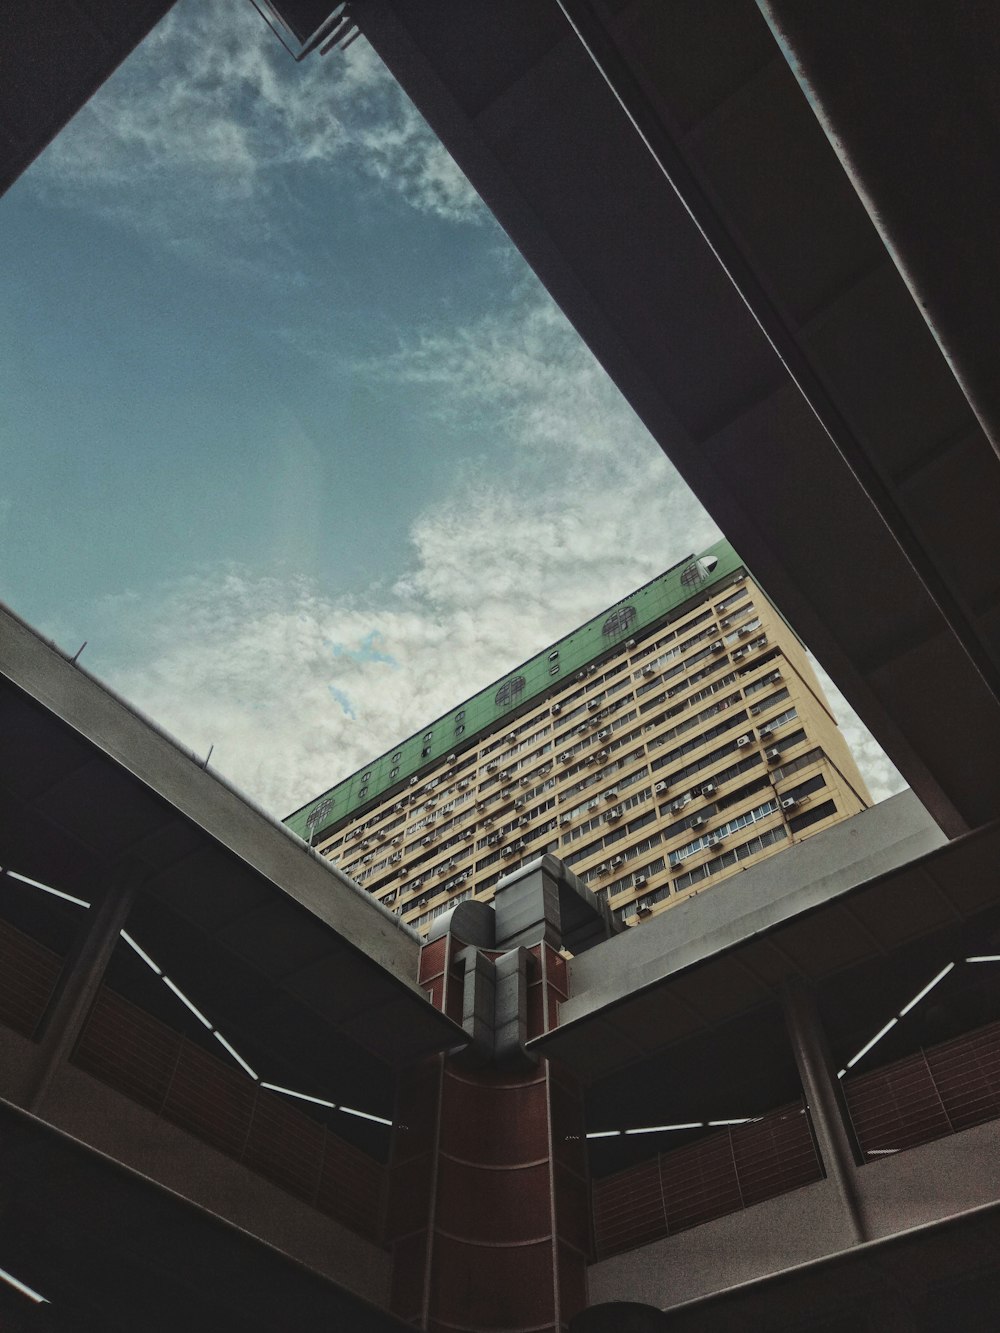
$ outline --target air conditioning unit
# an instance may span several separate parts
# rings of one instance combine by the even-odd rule
[[[463,831],[462,836],[466,839],[472,839],[474,836],[474,828],[468,828]]]
[[[706,797],[714,794],[716,790],[716,785],[712,782],[706,782],[701,789],[701,794]]]
[[[391,855],[389,859],[390,864],[395,864],[400,862],[402,857],[402,852],[398,852]]]
[[[446,876],[448,872],[450,867],[445,863],[437,868],[436,874],[440,877]]]
[[[521,816],[517,822],[519,827],[524,827],[528,825],[530,821],[528,816]]]
[[[486,801],[481,800],[477,801],[475,807],[477,811],[481,812],[486,810],[488,805]]]
[[[642,874],[634,875],[633,884],[634,887],[643,887],[647,882],[647,876]]]
[[[749,708],[749,713],[754,716],[758,715],[761,710],[759,705],[751,705]]]
[[[363,864],[369,864],[373,858],[373,854],[369,854],[363,858]]]
[[[610,728],[605,728],[597,733],[598,740],[603,740],[608,738],[611,734]]]
[[[709,850],[719,850],[723,845],[723,837],[713,837],[706,845]]]
[[[520,780],[521,785],[526,787],[531,785],[533,778],[531,775],[524,775]]]
[[[673,860],[671,864],[671,868],[681,867],[684,863],[684,857],[680,856],[676,856]]]
[[[456,753],[452,753],[447,756],[447,763],[454,763],[457,757]]]
[[[430,845],[432,841],[432,836],[428,835],[421,839],[420,845],[425,847]]]
[[[503,848],[502,855],[505,858],[509,858],[514,854],[514,850],[513,846],[508,846]]]
[[[782,810],[791,810],[797,807],[799,803],[798,799],[794,797],[788,797],[781,800],[781,806]]]
[[[556,703],[551,706],[550,713],[553,715],[558,715],[562,709],[562,704]]]
[[[719,640],[711,644],[709,650],[711,652],[717,652],[722,651],[724,646],[723,641]]]
[[[399,872],[401,877],[405,877],[409,874],[409,870],[407,866],[402,866]]]
[[[494,772],[498,767],[498,761],[489,761],[486,765],[486,772]]]
[[[759,626],[744,626],[739,629],[738,633],[740,637],[745,637],[752,633]]]
[[[748,650],[745,648],[739,648],[732,653],[732,659],[734,662],[740,660],[746,656]]]
[[[517,738],[517,732],[513,732],[508,734],[505,739],[507,743],[513,743]]]
[[[488,835],[486,841],[488,845],[495,845],[500,842],[502,836],[498,833],[493,833]]]
[[[606,749],[602,749],[597,753],[596,758],[602,761],[608,758],[610,752]]]
[[[560,820],[560,824],[564,826],[570,825],[572,822],[572,817],[568,815],[563,815]]]
[[[489,828],[493,827],[494,823],[493,817],[488,817],[483,820],[483,825],[485,828]]]
[[[410,778],[409,784],[411,787],[416,785],[419,781],[418,777],[415,776]]]
[[[558,756],[559,762],[563,763],[567,763],[571,761],[572,756],[568,753],[563,753]]]
[[[601,863],[596,869],[596,873],[600,875],[606,875],[608,872],[609,867],[608,867],[607,863]]]
[[[651,916],[652,910],[649,906],[643,905],[637,906],[637,915],[638,919],[643,920]]]
[[[458,784],[459,789],[463,790],[468,788],[470,784],[470,779],[461,779]]]
[[[610,863],[611,869],[616,869],[621,867],[625,862],[625,857],[620,855],[613,858]]]
[[[645,677],[653,676],[655,668],[651,665],[648,665],[643,668],[641,674]]]
[[[742,735],[737,737],[736,742],[737,747],[742,748],[749,747],[752,743],[752,738],[748,735]]]
[[[689,822],[689,827],[692,829],[696,829],[704,826],[707,821],[704,815],[695,815]]]
[[[672,812],[677,813],[683,809],[687,803],[687,798],[679,798],[671,803],[670,808]]]
[[[362,848],[366,848],[370,846],[370,840],[366,838],[360,844]]]
[[[622,817],[622,811],[618,808],[612,808],[607,814],[607,821],[612,822],[616,821]]]
[[[588,710],[593,711],[597,710],[600,706],[600,700],[592,699],[587,705]]]
[[[618,795],[618,790],[614,788],[606,790],[603,794],[605,799],[610,799],[608,800],[616,799]]]
[[[758,735],[761,740],[769,739],[773,734],[774,730],[774,726],[763,726],[758,729]]]
[[[578,681],[583,681],[586,677],[586,671],[581,670],[577,672],[575,679]]]
[[[513,803],[515,809],[521,809],[525,807],[526,801],[522,798],[517,798]]]
[[[769,763],[775,763],[779,761],[781,757],[781,752],[776,746],[765,750],[765,757]]]
[[[626,640],[624,646],[628,649],[633,649],[636,645],[636,640],[633,638],[629,638],[631,639]]]
[[[396,835],[391,841],[391,845],[396,846],[400,844],[402,840],[401,835]]]

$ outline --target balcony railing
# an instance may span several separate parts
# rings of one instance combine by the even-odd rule
[[[63,959],[54,952],[0,918],[0,1022],[29,1038],[33,1036],[46,1009],[63,965]]]
[[[1000,1023],[993,1023],[940,1045],[927,1048],[881,1068],[844,1079],[845,1094],[859,1144],[866,1159],[888,1155],[1000,1117]]]
[[[593,1183],[594,1230],[597,1255],[600,1259],[691,1228],[820,1179],[823,1175],[805,1108],[801,1102],[771,1112],[753,1123],[729,1127]]]
[[[73,1063],[137,1102],[363,1235],[379,1238],[384,1177],[382,1166],[277,1094],[261,1089],[257,1083],[105,987],[100,993],[73,1056]]]

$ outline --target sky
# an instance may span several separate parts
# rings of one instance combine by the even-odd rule
[[[0,201],[3,297],[0,301],[0,599],[70,653],[87,641],[81,662],[193,750],[280,818],[719,533],[362,37],[345,52],[295,63],[246,0],[182,0]],[[904,786],[884,754],[831,686],[831,699],[877,800]]]

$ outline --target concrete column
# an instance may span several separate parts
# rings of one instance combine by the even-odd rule
[[[811,988],[799,978],[792,978],[785,984],[783,998],[785,1019],[814,1133],[827,1177],[839,1195],[851,1244],[857,1244],[869,1239],[859,1199],[856,1177],[857,1167],[853,1145],[848,1132],[840,1087],[834,1074],[825,1036]]]
[[[38,1115],[53,1078],[60,1067],[69,1057],[85,1024],[127,917],[142,874],[134,865],[119,865],[110,872],[103,897],[89,910],[84,931],[66,963],[60,986],[44,1020],[34,1069],[26,1081],[22,1104],[29,1111]]]

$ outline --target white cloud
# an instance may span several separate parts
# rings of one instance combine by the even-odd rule
[[[201,754],[214,744],[213,764],[279,816],[316,795],[682,557],[716,539],[717,529],[557,311],[532,286],[506,316],[494,316],[451,335],[426,334],[389,363],[367,371],[428,385],[430,402],[452,429],[468,431],[470,454],[487,437],[489,466],[469,464],[450,495],[412,520],[412,561],[387,587],[372,587],[364,597],[331,598],[308,580],[264,578],[248,568],[202,574],[166,591],[158,605],[128,606],[131,652],[108,672],[110,682]],[[902,780],[834,690],[830,693],[876,799],[899,789]],[[117,604],[107,604],[106,620],[117,620]]]
[[[287,167],[328,170],[335,162],[399,194],[415,208],[451,220],[470,221],[486,216],[477,195],[362,37],[346,51],[295,63],[250,4],[181,0],[44,153],[26,178],[48,200],[95,211],[158,234],[176,246],[194,251],[207,243],[201,238],[205,222],[228,221],[273,241],[287,200]]]
[[[831,678],[815,659],[811,657],[812,664],[839,726],[868,786],[873,799],[877,803],[905,789],[907,784],[865,725],[853,710]]]

